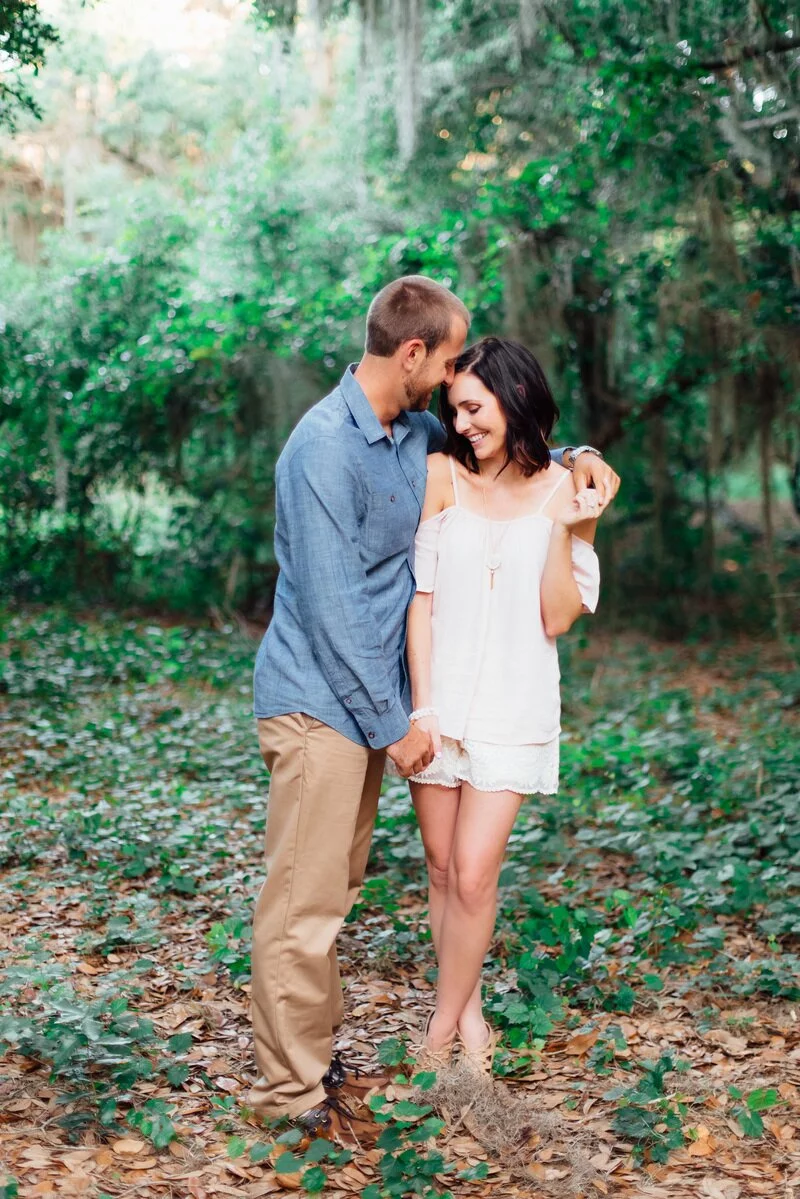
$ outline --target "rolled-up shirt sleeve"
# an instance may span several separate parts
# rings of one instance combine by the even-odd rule
[[[294,454],[281,481],[283,507],[292,524],[292,558],[298,606],[315,656],[331,688],[354,718],[371,748],[382,748],[404,737],[410,725],[397,687],[392,683],[381,631],[370,604],[366,574],[360,552],[360,520],[364,504],[357,464],[350,460],[345,448],[335,438],[323,437],[305,443]]]
[[[573,535],[571,541],[572,570],[583,604],[584,611],[594,613],[598,604],[600,579],[599,560],[593,547],[587,542]]]

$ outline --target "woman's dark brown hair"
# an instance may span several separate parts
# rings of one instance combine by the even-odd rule
[[[486,337],[466,349],[458,358],[455,367],[455,375],[466,373],[474,374],[497,399],[507,421],[507,461],[516,463],[527,477],[547,467],[551,461],[547,442],[560,413],[538,360],[521,344],[504,338]],[[446,433],[445,453],[452,456],[472,472],[478,472],[478,464],[469,441],[455,430],[455,414],[449,402],[447,386],[442,385],[439,408],[440,417]]]

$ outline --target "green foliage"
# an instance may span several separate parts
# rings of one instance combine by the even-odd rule
[[[619,1100],[613,1124],[614,1130],[620,1137],[632,1142],[634,1158],[638,1161],[665,1162],[673,1149],[682,1147],[685,1142],[682,1122],[686,1112],[686,1105],[667,1096],[665,1088],[665,1077],[676,1069],[676,1063],[668,1054],[653,1062],[640,1062],[642,1078],[632,1085],[613,1089],[607,1093],[607,1098]]]
[[[328,1140],[319,1138],[311,1141],[304,1150],[298,1149],[303,1135],[295,1127],[277,1137],[273,1143],[256,1143],[250,1147],[249,1156],[251,1162],[258,1163],[271,1160],[277,1174],[293,1175],[300,1174],[302,1189],[308,1194],[316,1194],[324,1191],[328,1176],[326,1166],[333,1168],[345,1165],[352,1160],[353,1154],[348,1150],[342,1150]],[[228,1157],[235,1158],[242,1156],[247,1149],[247,1140],[243,1137],[232,1137],[228,1143]]]
[[[610,1073],[616,1063],[616,1056],[618,1052],[627,1048],[627,1044],[620,1028],[616,1025],[610,1025],[601,1036],[597,1039],[588,1056],[587,1063],[597,1074],[602,1075]]]
[[[118,986],[106,989],[94,999],[86,999],[60,978],[58,968],[39,968],[34,964],[7,968],[0,984],[0,1047],[5,1052],[12,1050],[50,1067],[52,1081],[61,1086],[61,1103],[71,1102],[71,1111],[58,1122],[73,1131],[92,1123],[118,1130],[121,1102],[129,1108],[125,1121],[162,1149],[176,1136],[170,1116],[173,1107],[159,1099],[148,1099],[140,1109],[131,1109],[130,1093],[138,1081],[167,1077],[175,1086],[176,1057],[190,1048],[192,1038],[172,1038],[166,1045],[155,1033],[151,1022],[128,1007],[135,994],[120,994]]]
[[[48,47],[58,40],[57,30],[41,16],[37,4],[26,0],[5,0],[0,11],[0,53],[3,59],[0,81],[0,125],[14,129],[20,110],[39,116],[40,110],[31,94],[26,75],[31,68],[35,73],[42,67]]]
[[[148,1099],[142,1109],[130,1113],[128,1117],[128,1123],[138,1130],[153,1143],[156,1148],[165,1148],[176,1136],[175,1128],[170,1117],[174,1110],[173,1106],[159,1099]],[[171,1082],[176,1085],[172,1077]]]
[[[436,1176],[452,1171],[452,1165],[446,1163],[441,1153],[435,1149],[424,1151],[417,1148],[435,1139],[444,1129],[444,1121],[430,1115],[432,1109],[427,1105],[400,1100],[390,1104],[384,1096],[379,1095],[370,1099],[369,1103],[377,1123],[384,1125],[377,1142],[378,1149],[383,1150],[379,1165],[383,1186],[375,1185],[365,1188],[363,1194],[379,1199],[416,1194],[428,1199],[442,1194],[436,1183]]]
[[[406,1052],[404,1042],[398,1038],[391,1038],[381,1042],[378,1048],[378,1061],[385,1066],[398,1066],[404,1061]]]
[[[761,1113],[784,1103],[776,1089],[772,1088],[759,1088],[751,1092],[746,1096],[736,1087],[729,1087],[729,1093],[735,1099],[740,1100],[744,1099],[744,1103],[734,1105],[731,1109],[731,1114],[738,1122],[745,1136],[755,1138],[761,1137],[764,1132],[764,1123]]]
[[[659,1161],[691,1135],[684,1098],[671,1088],[671,1059],[632,1066],[618,1014],[646,1012],[680,981],[709,996],[701,1028],[723,1022],[711,1003],[716,995],[800,999],[794,925],[797,906],[797,816],[792,799],[800,787],[797,738],[781,697],[794,692],[794,675],[768,654],[678,650],[620,639],[604,667],[602,704],[590,697],[594,666],[571,639],[564,648],[566,695],[563,792],[523,805],[502,879],[497,933],[486,971],[486,1009],[503,1033],[500,1073],[523,1075],[552,1038],[604,1026],[587,1056],[587,1070],[614,1076],[614,1131],[643,1160]],[[0,1040],[45,1068],[64,1105],[63,1121],[75,1136],[86,1126],[109,1133],[130,1126],[161,1147],[176,1134],[170,1097],[154,1100],[148,1084],[179,1090],[192,1075],[190,1034],[160,1035],[142,1008],[141,992],[157,965],[151,960],[178,924],[201,921],[206,941],[172,976],[173,987],[191,992],[215,965],[221,986],[244,981],[249,970],[250,904],[261,878],[265,784],[251,729],[249,677],[254,646],[232,629],[169,628],[106,614],[85,622],[54,609],[0,619],[4,809],[0,815],[0,842],[7,892],[21,905],[50,872],[82,898],[83,912],[70,957],[104,963],[103,987],[63,965],[64,949],[48,926],[0,956]],[[373,966],[375,947],[421,972],[433,961],[430,943],[423,940],[424,865],[408,799],[398,782],[388,780],[376,831],[374,869],[347,941],[354,969],[361,951]],[[416,1075],[423,1100],[375,1104],[381,1125],[382,1195],[436,1194],[442,1153],[426,1145],[440,1127],[424,1097],[435,1077]],[[243,1140],[233,1095],[211,1095],[230,1155],[265,1162],[273,1147]],[[748,1136],[761,1135],[764,1114],[780,1102],[772,1086],[731,1096],[730,1112]],[[307,1191],[319,1190],[334,1160],[286,1136],[275,1141],[298,1160]],[[407,1079],[410,1062],[404,1040],[393,1036],[378,1047],[379,1062]],[[687,685],[698,661],[712,683],[697,693]],[[748,932],[746,957],[740,952],[742,929]]]
[[[211,951],[211,959],[226,966],[234,980],[247,980],[250,976],[250,957],[251,925],[240,918],[232,917],[223,922],[214,923],[206,936],[206,941]]]
[[[424,3],[416,154],[409,164],[398,155],[394,97],[410,84],[391,5],[315,4],[321,31],[312,35],[292,4],[257,4],[260,22],[243,27],[232,13],[215,74],[188,74],[154,48],[121,66],[91,25],[91,6],[64,19],[63,42],[39,80],[45,128],[51,132],[78,92],[96,97],[89,130],[115,167],[87,169],[71,230],[46,235],[37,267],[8,271],[14,283],[0,299],[0,569],[7,591],[27,600],[79,598],[204,612],[210,605],[267,615],[277,570],[272,551],[274,463],[291,425],[361,351],[364,312],[376,289],[400,272],[422,272],[452,284],[472,307],[475,334],[502,330],[522,339],[542,357],[562,409],[562,437],[588,439],[609,450],[626,483],[599,544],[608,576],[604,609],[673,632],[787,626],[780,597],[797,589],[790,537],[766,545],[762,530],[729,504],[729,474],[741,468],[756,498],[754,441],[759,438],[783,479],[797,413],[797,215],[795,85],[789,71],[793,12],[780,0],[756,7],[705,2],[676,12],[657,4],[586,5],[582,0],[542,9],[530,30],[519,1]],[[36,63],[51,32],[33,5],[16,3],[1,20],[28,30],[20,44]]]

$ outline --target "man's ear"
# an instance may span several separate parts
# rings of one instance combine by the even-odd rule
[[[427,352],[424,341],[418,338],[414,338],[402,343],[398,349],[400,357],[401,364],[405,370],[415,370],[427,356]]]

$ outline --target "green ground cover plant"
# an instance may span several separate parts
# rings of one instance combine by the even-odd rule
[[[246,1008],[250,915],[261,877],[266,778],[255,748],[249,712],[253,642],[236,628],[175,627],[109,614],[5,610],[0,624],[1,774],[0,853],[4,883],[0,908],[0,1092],[11,1105],[43,1104],[65,1152],[91,1144],[101,1156],[90,1194],[113,1193],[135,1174],[136,1155],[167,1176],[188,1146],[202,1146],[209,1180],[225,1161],[252,1181],[267,1172],[298,1174],[309,1194],[356,1170],[369,1196],[480,1192],[485,1169],[499,1170],[476,1127],[460,1134],[474,1155],[458,1158],[458,1139],[432,1106],[408,1093],[407,1049],[435,978],[419,839],[404,784],[387,780],[367,883],[343,937],[348,1004],[366,1047],[382,1044],[381,1061],[398,1072],[397,1092],[375,1106],[386,1126],[374,1160],[332,1156],[288,1142],[252,1133],[244,1103],[251,1062]],[[556,1111],[573,1120],[590,1103],[592,1128],[623,1146],[617,1181],[634,1187],[638,1170],[691,1161],[714,1119],[720,1160],[747,1142],[780,1164],[778,1129],[795,1127],[797,1091],[777,1060],[793,1043],[783,1016],[800,997],[798,895],[800,879],[800,754],[793,697],[798,675],[771,647],[680,647],[603,635],[594,641],[569,640],[564,647],[565,733],[562,793],[524,806],[503,874],[497,933],[486,967],[487,1011],[504,1036],[497,1070],[516,1094],[544,1100],[563,1074]],[[30,1181],[25,1160],[11,1154],[12,1176]],[[101,1163],[119,1145],[115,1171]],[[32,1136],[21,1125],[19,1151]],[[713,1056],[729,1053],[725,1072]],[[124,1145],[143,1146],[127,1160]]]

